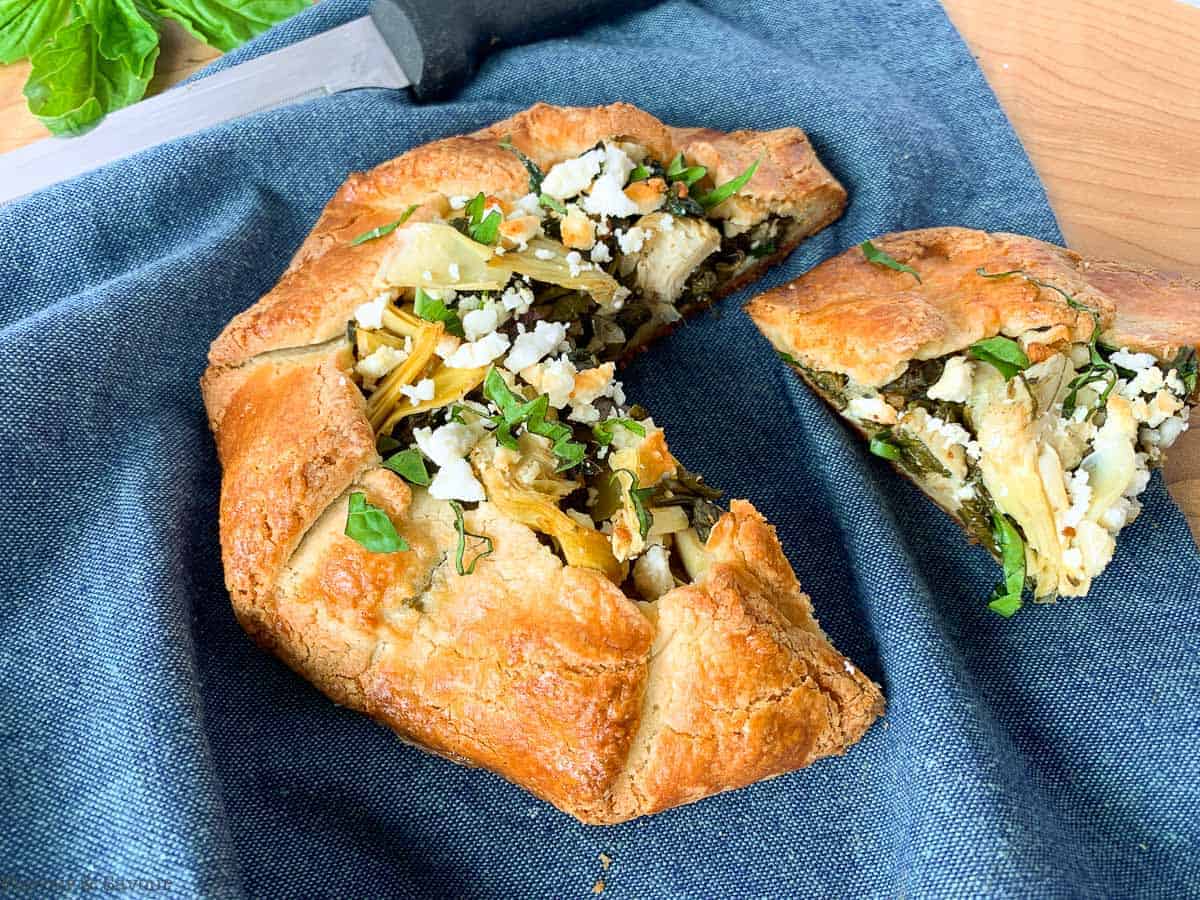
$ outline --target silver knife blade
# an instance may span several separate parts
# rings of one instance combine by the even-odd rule
[[[98,127],[78,137],[44,139],[0,156],[0,203],[8,202],[145,149],[235,118],[348,89],[365,87],[404,88],[411,83],[368,15],[328,31],[139,102],[107,116]]]

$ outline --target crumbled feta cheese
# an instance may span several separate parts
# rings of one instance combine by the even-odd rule
[[[523,196],[515,201],[513,211],[509,214],[509,218],[517,218],[531,215],[541,217],[542,213],[538,195],[532,192]]]
[[[462,323],[465,336],[468,341],[476,341],[495,331],[501,321],[501,308],[493,301],[489,301],[477,309],[467,312],[462,318]]]
[[[551,167],[544,177],[541,188],[542,192],[561,201],[575,196],[583,191],[599,173],[606,153],[598,148],[587,152],[577,158],[561,162]]]
[[[553,323],[542,320],[537,322],[533,332],[525,332],[518,335],[505,361],[505,366],[512,371],[518,371],[538,362],[557,347],[560,342],[564,340],[567,330],[563,323]]]
[[[1065,476],[1065,485],[1071,505],[1067,510],[1061,512],[1058,517],[1058,526],[1060,531],[1069,528],[1075,528],[1087,513],[1092,494],[1088,470],[1081,467]]]
[[[956,403],[964,403],[968,400],[971,388],[974,370],[973,363],[963,357],[953,357],[946,362],[941,376],[937,382],[928,389],[927,395],[930,399]]]
[[[974,484],[967,483],[961,486],[955,492],[955,498],[961,502],[970,501],[976,497],[976,489]]]
[[[510,347],[510,340],[506,334],[493,331],[477,341],[461,343],[453,353],[445,359],[445,367],[450,368],[478,368],[486,365],[503,354]]]
[[[611,261],[611,254],[607,245],[603,243],[598,243],[591,249],[590,257],[593,263],[602,264]]]
[[[674,579],[670,570],[669,555],[665,547],[659,544],[648,546],[645,551],[635,562],[633,568],[633,577],[635,586],[644,599],[652,601],[674,588]]]
[[[528,311],[534,299],[533,291],[526,285],[518,283],[508,287],[500,297],[500,301],[505,310],[516,315],[521,315]]]
[[[378,329],[382,327],[382,314],[389,300],[388,294],[381,294],[372,300],[357,307],[354,314],[357,325],[366,329]]]
[[[457,195],[449,197],[449,202],[452,209],[457,210],[463,209],[471,199],[471,197],[466,195]]]
[[[557,409],[562,409],[567,403],[575,386],[577,369],[565,355],[555,360],[551,360],[539,365],[531,366],[521,371],[522,377],[537,390],[548,395],[549,405]]]
[[[363,376],[376,380],[383,378],[389,372],[404,362],[410,354],[404,350],[387,345],[383,345],[358,362],[355,368]]]
[[[624,177],[607,171],[594,181],[590,191],[583,199],[583,209],[594,216],[610,216],[618,218],[635,215],[639,212],[639,206],[624,193]]]
[[[1122,392],[1126,397],[1135,398],[1140,394],[1154,394],[1164,386],[1164,378],[1160,369],[1156,365],[1139,370],[1133,379],[1122,387]]]
[[[556,254],[552,250],[544,248],[539,248],[535,250],[534,254],[537,259],[547,261],[555,258]]]
[[[627,255],[639,252],[642,248],[647,238],[646,231],[638,226],[633,226],[627,231],[623,231],[619,229],[616,233],[618,244],[622,253]]]
[[[461,343],[460,339],[453,335],[448,334],[443,334],[435,348],[435,354],[444,360],[451,356],[457,350]]]
[[[1111,354],[1109,361],[1115,365],[1128,370],[1137,371],[1155,367],[1156,360],[1153,355],[1146,353],[1131,353],[1125,347]]]
[[[1188,429],[1188,423],[1184,417],[1174,416],[1164,420],[1157,430],[1152,430],[1155,434],[1156,439],[1153,443],[1162,449],[1170,448],[1182,433]]]
[[[450,459],[445,465],[441,466],[429,485],[429,493],[433,498],[443,500],[457,500],[467,502],[479,502],[486,499],[484,488],[475,476],[470,464],[467,459]]]
[[[418,447],[422,453],[437,465],[442,466],[453,460],[465,457],[474,446],[478,439],[477,433],[463,423],[450,422],[434,430],[427,427],[413,429],[413,435]]]
[[[409,399],[411,405],[415,406],[420,404],[421,402],[433,399],[435,392],[435,385],[431,378],[426,378],[413,385],[405,385],[398,388],[401,394]]]
[[[565,260],[568,265],[570,274],[572,278],[578,278],[584,266],[581,255],[578,251],[573,250],[566,254]]]
[[[846,414],[855,419],[877,422],[884,424],[895,424],[897,420],[896,410],[884,401],[882,397],[876,395],[869,397],[856,397],[850,400],[846,408]]]
[[[1165,381],[1166,386],[1173,392],[1181,396],[1187,393],[1186,387],[1179,375],[1177,370],[1173,369],[1168,372]]]

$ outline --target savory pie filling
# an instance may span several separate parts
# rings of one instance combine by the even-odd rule
[[[871,450],[899,465],[1005,565],[1005,580],[991,601],[995,610],[1009,615],[1019,607],[1021,592],[1027,585],[1037,600],[1083,595],[1112,558],[1117,533],[1137,516],[1150,469],[1161,463],[1162,453],[1187,429],[1189,412],[1197,397],[1196,351],[1187,349],[1170,361],[1093,342],[1045,347],[1033,331],[1017,340],[1001,336],[976,343],[963,353],[912,363],[901,377],[877,389],[858,386],[840,374],[807,370],[803,373],[850,419],[871,436]]]
[[[706,187],[707,172],[677,157],[664,166],[635,143],[605,142],[544,172],[513,148],[530,172],[530,193],[511,204],[485,195],[451,198],[440,220],[380,227],[356,239],[393,241],[380,273],[381,295],[359,307],[348,329],[368,415],[385,462],[420,492],[453,505],[459,533],[457,569],[466,574],[490,549],[489,539],[464,532],[462,506],[486,501],[543,536],[568,564],[598,569],[650,600],[704,572],[707,534],[721,513],[717,492],[680,466],[668,450],[662,430],[642,407],[628,403],[614,364],[789,240],[796,222],[775,218],[723,231],[707,212],[745,186],[758,163],[725,185]],[[372,510],[362,497],[352,503],[347,533],[372,549],[402,550],[403,540],[363,536]],[[385,515],[370,524],[388,530]]]

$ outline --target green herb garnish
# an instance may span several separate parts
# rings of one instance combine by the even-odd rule
[[[707,173],[706,167],[700,166],[684,166],[683,153],[679,152],[669,163],[666,170],[667,179],[672,182],[681,182],[689,187],[704,177]]]
[[[486,198],[484,192],[480,192],[467,203],[464,209],[466,217],[464,226],[463,220],[455,220],[463,227],[459,228],[469,237],[479,243],[487,245],[495,244],[498,237],[498,230],[503,218],[499,210],[493,209],[485,215]]]
[[[858,246],[868,261],[874,264],[883,266],[894,270],[912,275],[918,283],[922,283],[921,277],[915,269],[898,261],[889,254],[876,247],[870,240],[865,240]]]
[[[431,479],[420,451],[414,448],[410,448],[395,454],[384,461],[383,466],[398,474],[410,483],[422,486],[429,486]]]
[[[652,171],[644,165],[639,164],[631,171],[629,178],[629,183],[631,184],[638,181],[650,179]]]
[[[768,241],[763,243],[752,246],[749,252],[752,257],[758,259],[764,258],[773,254],[777,251],[776,244],[772,241]]]
[[[995,544],[999,551],[1004,573],[1004,579],[994,590],[988,605],[991,610],[1007,618],[1015,614],[1022,606],[1022,597],[1026,575],[1026,562],[1024,541],[1011,520],[999,511],[993,511],[993,533]]]
[[[449,503],[455,515],[455,527],[457,534],[457,544],[455,562],[456,573],[462,576],[473,574],[479,560],[494,553],[494,545],[492,539],[487,536],[473,533],[466,531],[463,509],[459,502],[451,500]],[[469,536],[483,542],[486,548],[473,557],[469,566],[464,566],[464,557],[466,550],[466,540]]]
[[[787,352],[776,350],[776,355],[783,361],[793,366],[802,367],[801,363]]]
[[[562,215],[566,215],[567,211],[565,204],[558,200],[544,193],[539,195],[538,201],[540,206],[550,209]]]
[[[160,17],[175,19],[197,39],[226,52],[309,5],[310,0],[153,0],[149,2],[100,2],[96,0],[3,0],[0,4],[0,64],[10,64],[30,56],[31,66],[24,90],[30,110],[55,135],[81,134],[109,113],[140,100],[152,78],[160,49]]]
[[[1195,347],[1182,347],[1168,368],[1175,369],[1185,388],[1186,396],[1190,398],[1195,392],[1197,386],[1199,366]]]
[[[645,506],[645,501],[653,492],[654,488],[640,488],[637,476],[631,469],[622,468],[614,471],[611,477],[616,483],[618,488],[622,486],[617,476],[622,473],[629,474],[631,481],[628,492],[638,522],[640,536],[643,541],[647,538],[652,522],[652,516]]]
[[[559,461],[556,471],[566,471],[582,462],[586,449],[583,444],[572,440],[573,433],[571,428],[559,422],[546,420],[549,409],[549,394],[543,394],[532,400],[525,401],[511,390],[497,369],[492,367],[484,380],[483,395],[501,411],[490,420],[496,425],[494,435],[498,443],[510,449],[517,449],[518,445],[513,430],[523,424],[529,432],[545,437],[552,441],[552,451]]]
[[[350,243],[354,246],[388,235],[405,222],[406,222],[420,204],[411,204],[404,212],[399,219],[364,232],[353,239]]]
[[[400,442],[390,435],[385,433],[379,435],[376,442],[377,452],[381,455],[385,455],[399,449],[403,446]]]
[[[739,191],[752,177],[756,171],[761,161],[761,156],[743,172],[730,181],[715,188],[710,192],[695,198],[700,205],[706,209],[713,207],[728,199]]]
[[[525,168],[529,176],[529,192],[536,194],[540,193],[541,185],[544,178],[544,174],[538,165],[511,143],[511,136],[506,136],[499,145],[515,155]]]
[[[593,427],[593,435],[597,443],[602,446],[608,446],[614,440],[614,430],[617,425],[639,436],[644,437],[646,433],[645,428],[637,421],[631,418],[613,418],[596,423]]]
[[[447,332],[459,338],[465,337],[465,333],[460,319],[456,312],[450,309],[439,299],[434,299],[421,288],[417,287],[414,293],[414,313],[419,317],[427,321],[436,322],[442,322]]]
[[[1031,365],[1030,360],[1017,341],[1000,335],[973,343],[968,349],[969,354],[995,367],[1007,381]]]
[[[363,492],[355,492],[350,495],[347,519],[344,531],[345,535],[356,541],[370,552],[379,553],[386,553],[409,550],[409,546],[403,537],[399,535],[390,519],[383,510],[368,503]]]
[[[891,461],[898,461],[902,454],[901,449],[895,444],[891,442],[885,437],[877,435],[870,438],[869,448],[870,452],[875,455]]]

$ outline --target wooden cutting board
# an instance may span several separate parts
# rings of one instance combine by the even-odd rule
[[[943,0],[946,10],[972,50],[1037,168],[1070,246],[1082,253],[1134,261],[1200,276],[1200,90],[1200,9],[1172,0],[1055,0]],[[1171,494],[1188,517],[1195,538],[1200,545],[1200,418],[1197,414],[1194,429],[1183,436],[1171,455],[1165,474]],[[0,67],[0,153],[47,135],[27,110],[20,92],[28,72],[27,63]],[[151,93],[179,82],[220,55],[195,41],[168,20]]]

